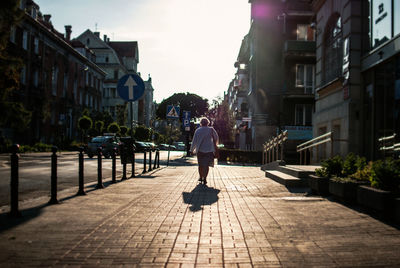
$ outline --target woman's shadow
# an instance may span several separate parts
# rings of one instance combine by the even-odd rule
[[[220,191],[219,189],[215,189],[211,187],[206,186],[206,185],[199,184],[190,192],[183,192],[182,194],[184,203],[186,204],[190,204],[192,205],[188,208],[192,211],[195,212],[201,210],[203,205],[210,205],[218,201],[218,194]]]

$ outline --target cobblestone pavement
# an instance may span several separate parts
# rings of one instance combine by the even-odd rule
[[[400,266],[400,231],[398,226],[385,223],[358,210],[324,198],[304,195],[303,191],[293,191],[265,177],[258,167],[226,166],[219,165],[210,170],[208,187],[197,184],[197,167],[193,165],[179,165],[157,170],[137,178],[109,185],[105,189],[94,190],[94,185],[87,187],[87,196],[75,196],[77,188],[61,192],[59,196],[60,204],[48,206],[48,199],[40,198],[21,204],[22,218],[10,220],[4,212],[0,215],[0,267],[42,266],[71,267],[102,267],[114,266],[126,267],[309,267]]]

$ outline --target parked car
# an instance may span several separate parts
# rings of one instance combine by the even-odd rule
[[[180,151],[184,151],[186,147],[185,144],[186,143],[180,142],[174,142],[173,145],[174,146],[176,147],[176,150]]]
[[[92,139],[88,144],[86,151],[87,155],[91,158],[95,155],[97,155],[97,151],[100,146],[103,150],[103,154],[105,158],[110,158],[111,156],[112,151],[115,147],[117,150],[117,154],[119,154],[119,149],[120,141],[118,137],[116,136],[99,136],[92,138]]]
[[[136,148],[136,152],[141,152],[146,151],[150,149],[150,147],[146,142],[136,141],[135,144]]]
[[[152,142],[146,142],[147,145],[153,150],[155,150],[157,147],[157,145]]]

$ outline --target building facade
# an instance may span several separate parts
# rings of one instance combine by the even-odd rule
[[[10,54],[22,58],[24,65],[21,71],[20,89],[13,95],[14,101],[23,103],[32,113],[30,127],[24,135],[19,138],[20,142],[29,143],[40,142],[51,143],[60,143],[79,138],[77,122],[84,108],[92,110],[100,110],[102,99],[102,89],[105,72],[94,63],[95,55],[85,48],[76,48],[70,39],[71,27],[67,25],[65,35],[55,30],[52,24],[50,15],[41,15],[38,5],[31,1],[20,1],[20,7],[24,12],[23,19],[11,29],[8,47]],[[15,136],[10,129],[4,129],[5,134],[9,136]]]
[[[368,1],[352,0],[332,1],[313,1],[313,7],[316,13],[317,36],[316,107],[314,117],[314,137],[333,130],[334,139],[332,152],[330,146],[320,148],[316,158],[324,158],[331,155],[338,155],[345,156],[349,151],[365,156],[369,159],[375,159],[383,157],[378,139],[394,135],[398,143],[400,124],[399,109],[400,97],[400,63],[399,59],[400,45],[400,2],[388,0],[374,0]]]
[[[263,143],[281,131],[288,130],[290,139],[294,141],[292,146],[287,147],[287,151],[293,150],[294,144],[312,137],[312,115],[314,100],[315,46],[315,31],[311,25],[313,14],[311,4],[307,1],[250,0],[251,8],[251,26],[248,34],[243,40],[236,64],[237,72],[234,85],[236,85],[238,99],[243,98],[240,104],[241,115],[236,119],[241,120],[242,130],[239,139],[239,144],[245,144],[251,142],[249,148],[255,150],[261,150]],[[251,133],[243,133],[244,129]]]

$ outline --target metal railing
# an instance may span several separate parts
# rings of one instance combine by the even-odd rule
[[[272,138],[265,143],[264,142],[263,148],[264,148],[262,156],[263,156],[262,163],[263,164],[269,163],[277,160],[283,160],[283,155],[284,143],[288,138],[288,133],[286,129],[285,131],[281,133],[277,136]],[[280,159],[278,159],[278,158],[280,154]]]
[[[333,155],[333,145],[332,132],[327,133],[319,136],[313,139],[303,143],[297,146],[297,152],[300,153],[300,165],[306,164],[307,158],[307,152],[310,156],[310,160],[311,158],[312,149],[317,146],[330,142],[331,144],[331,158]]]
[[[387,154],[394,154],[399,152],[400,150],[400,143],[395,143],[396,133],[394,133],[390,136],[385,136],[378,139],[379,145],[379,151],[382,151],[384,157],[386,157]]]

